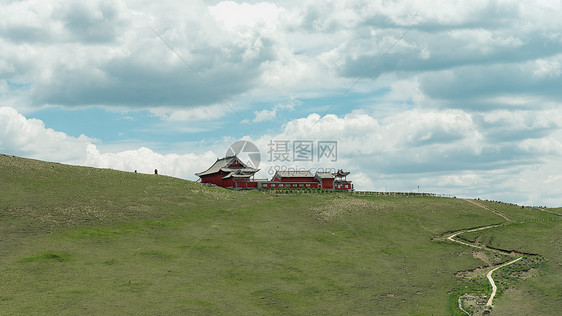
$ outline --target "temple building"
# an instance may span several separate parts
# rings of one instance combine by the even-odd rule
[[[217,160],[213,165],[203,172],[194,174],[199,177],[201,183],[207,183],[226,188],[257,188],[257,182],[253,181],[255,173],[259,171],[259,169],[252,168],[243,163],[237,156],[230,156]]]
[[[349,191],[353,190],[353,183],[345,178],[350,174],[340,169],[335,173],[325,172],[317,172],[313,174],[309,171],[277,171],[270,180],[264,179],[254,179],[254,175],[260,170],[252,168],[245,164],[236,156],[229,156],[218,160],[213,165],[206,170],[195,174],[200,178],[198,182],[212,184],[221,187],[233,189],[258,189],[262,190],[273,189],[321,189],[339,191]]]

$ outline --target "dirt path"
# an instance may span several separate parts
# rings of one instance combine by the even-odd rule
[[[495,249],[491,249],[485,246],[480,246],[462,241],[454,239],[457,235],[464,233],[478,231],[491,228],[500,226],[512,221],[508,217],[494,210],[490,209],[483,205],[473,200],[463,199],[467,202],[491,212],[505,219],[506,222],[501,224],[496,224],[477,228],[462,230],[453,233],[447,237],[447,240],[464,245],[480,249],[485,249],[493,251]]]
[[[480,246],[455,239],[453,238],[462,233],[478,231],[500,226],[504,224],[495,224],[497,225],[492,225],[478,228],[459,231],[452,234],[447,237],[447,240],[457,243],[475,248],[481,249],[485,249],[489,251],[497,251],[499,250],[489,248],[485,246]],[[514,260],[500,265],[495,267],[488,272],[486,276],[490,283],[492,287],[492,292],[486,306],[492,306],[492,301],[495,296],[497,291],[497,287],[492,277],[492,273],[498,269],[504,267],[513,263],[523,258],[524,257],[520,257]],[[459,299],[459,306],[461,306],[460,297]]]
[[[463,233],[478,231],[496,227],[501,226],[507,223],[511,222],[511,219],[495,210],[493,210],[477,202],[477,201],[465,199],[467,202],[491,212],[505,219],[505,222],[501,224],[490,225],[488,226],[470,229],[462,230],[455,232],[450,234],[446,239],[453,242],[467,246],[479,249],[485,249],[491,251],[497,251],[499,250],[489,248],[485,246],[481,246],[474,244],[455,239],[456,236]],[[514,263],[523,258],[524,257],[519,257],[519,258],[495,267],[488,272],[486,276],[490,283],[492,287],[492,292],[486,306],[490,307],[495,296],[497,291],[497,287],[492,277],[493,272],[500,268],[507,266]],[[464,312],[468,314],[464,309],[462,309],[461,299],[459,296],[459,308]]]
[[[447,240],[468,246],[480,249],[483,249],[492,250],[488,248],[469,243],[454,239],[457,235],[464,233],[478,231],[495,227],[501,226],[503,224],[497,224],[495,225],[491,225],[483,227],[473,229],[463,230],[456,232],[447,237]]]
[[[506,220],[506,222],[510,222],[513,221],[503,214],[498,212],[498,211],[490,209],[487,207],[481,204],[476,201],[467,199],[463,199],[466,201],[476,206],[480,207],[493,213],[499,216],[500,216]]]
[[[496,267],[488,272],[487,277],[489,281],[492,286],[492,292],[486,306],[492,306],[492,301],[496,294],[497,288],[494,281],[492,277],[492,273],[498,269],[509,265],[514,263],[523,258],[524,257],[520,257],[516,259],[509,262]]]

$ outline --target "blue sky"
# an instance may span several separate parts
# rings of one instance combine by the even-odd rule
[[[108,1],[0,1],[0,152],[51,161],[132,171],[151,172],[156,167],[163,174],[194,180],[194,173],[204,170],[234,142],[241,139],[253,141],[262,154],[260,178],[276,167],[348,169],[358,190],[424,191],[537,205],[562,206],[562,88],[562,36],[561,1],[439,1],[429,4],[417,1],[168,1],[164,3],[136,0]],[[337,141],[338,161],[267,161],[271,141]]]

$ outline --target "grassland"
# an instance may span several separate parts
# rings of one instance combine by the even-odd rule
[[[218,188],[208,188],[192,182],[169,177],[63,165],[0,155],[0,308],[1,314],[280,314],[461,315],[457,307],[457,297],[468,291],[486,291],[486,279],[459,277],[454,273],[479,267],[484,263],[472,249],[432,238],[445,232],[503,222],[503,218],[460,199],[428,197],[375,197],[344,194],[274,194],[252,191],[235,192]],[[519,222],[481,233],[481,237],[466,234],[463,238],[491,238],[496,247],[517,247],[543,256],[529,270],[508,274],[503,284],[510,287],[499,294],[493,313],[507,313],[522,296],[531,296],[524,308],[547,313],[558,309],[560,293],[560,223],[554,215],[531,209],[522,211],[517,207],[500,204],[490,206],[516,218]]]
[[[509,215],[513,222],[494,229],[468,233],[460,235],[466,240],[496,248],[534,254],[508,268],[499,270],[494,277],[499,280],[500,292],[504,294],[498,298],[495,304],[494,315],[553,315],[558,313],[553,306],[562,306],[562,233],[562,217],[548,213],[536,208],[527,208],[515,207],[501,203],[485,202],[488,206]]]

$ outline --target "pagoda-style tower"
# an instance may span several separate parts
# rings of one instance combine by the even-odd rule
[[[334,189],[337,190],[353,190],[353,185],[351,181],[347,181],[346,177],[351,173],[349,172],[345,172],[341,169],[340,169],[335,173],[333,173],[334,178]]]

